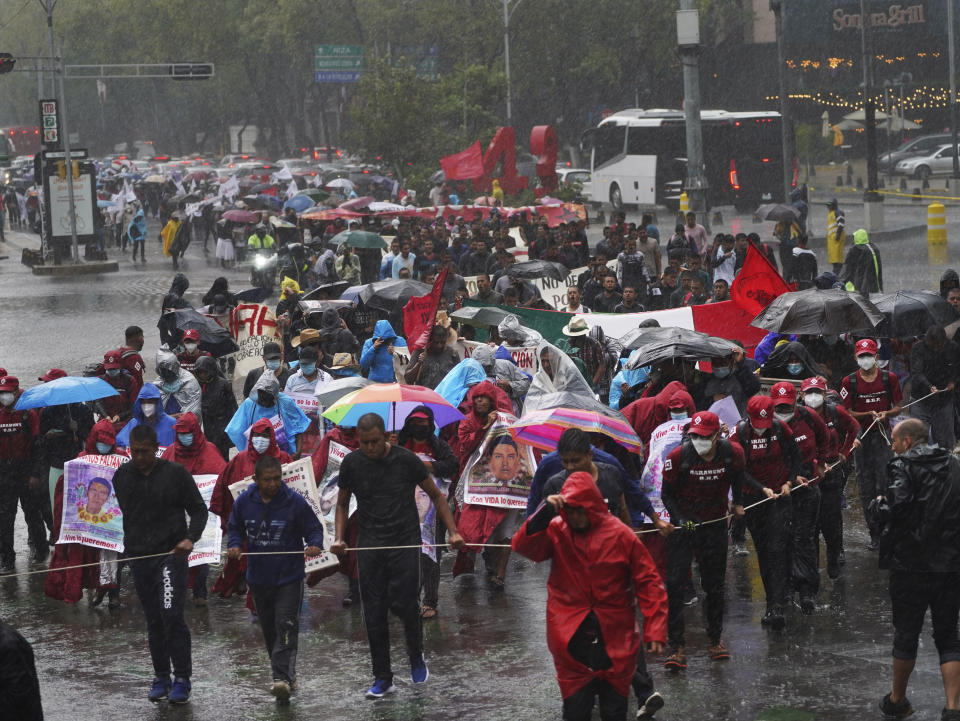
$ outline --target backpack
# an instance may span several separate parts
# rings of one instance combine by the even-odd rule
[[[888,404],[892,406],[892,396],[890,382],[890,372],[884,369],[880,369],[881,379],[887,399]],[[847,377],[849,387],[852,406],[858,396],[857,387],[857,377],[858,373],[854,372]]]
[[[678,488],[685,484],[689,477],[689,473],[692,465],[690,461],[691,457],[696,454],[688,433],[685,432],[681,441],[681,461],[677,484]],[[718,442],[717,450],[721,460],[725,466],[729,466],[733,457],[733,453],[731,444],[729,440],[720,438]]]
[[[749,422],[742,420],[736,425],[736,432],[737,438],[744,452],[745,458],[745,469],[749,464],[751,446],[747,435],[749,428]],[[782,449],[784,445],[782,441],[783,427],[782,423],[777,419],[773,419],[774,438]]]

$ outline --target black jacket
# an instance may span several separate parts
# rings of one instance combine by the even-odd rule
[[[113,480],[116,497],[123,515],[124,541],[125,551],[128,557],[168,552],[185,537],[196,543],[206,526],[208,511],[191,474],[180,464],[159,458],[154,468],[148,476],[141,475],[132,462],[125,463],[115,472]],[[185,511],[190,517],[189,528],[184,515]]]
[[[0,717],[23,721],[44,721],[38,678],[31,646],[14,628],[0,620],[0,710]]]
[[[231,383],[226,380],[219,375],[216,361],[209,357],[201,357],[197,362],[197,369],[202,369],[208,372],[213,378],[207,383],[201,383],[202,397],[202,420],[204,432],[208,440],[222,450],[231,447],[232,443],[225,433],[225,428],[235,413],[238,407]]]
[[[932,385],[942,390],[951,382],[957,382],[960,371],[960,348],[955,342],[948,340],[940,350],[932,350],[923,339],[914,344],[910,356],[911,393],[914,399],[919,399],[929,394]],[[941,404],[954,401],[951,393],[944,393],[928,400]]]
[[[880,552],[881,567],[904,571],[949,573],[960,571],[960,461],[949,452],[936,446],[920,445],[890,461],[887,466],[887,487],[878,511],[879,520],[884,523]]]

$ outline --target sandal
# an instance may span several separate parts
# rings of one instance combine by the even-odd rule
[[[504,589],[505,585],[505,581],[502,577],[492,574],[491,573],[489,581],[494,590],[500,591]]]
[[[421,619],[431,619],[437,617],[437,610],[433,607],[428,605],[424,605],[421,612]]]

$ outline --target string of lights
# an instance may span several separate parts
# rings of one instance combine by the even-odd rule
[[[949,87],[937,85],[923,85],[905,89],[902,101],[898,94],[891,93],[885,98],[883,91],[873,93],[873,102],[880,107],[888,107],[905,111],[916,111],[949,107]],[[846,110],[854,110],[862,108],[864,103],[862,91],[858,90],[847,94],[831,91],[806,91],[789,93],[788,98],[794,101],[812,103],[831,108]],[[775,94],[764,97],[769,102],[779,102],[779,94]]]

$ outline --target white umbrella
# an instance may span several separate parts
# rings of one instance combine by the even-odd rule
[[[864,128],[863,123],[855,120],[850,119],[846,119],[841,121],[836,124],[837,129],[842,131],[853,130],[859,130]]]
[[[389,212],[387,211],[399,212],[407,209],[403,206],[398,204],[382,201],[376,201],[368,204],[368,209],[372,212]]]
[[[888,132],[898,132],[902,130],[916,130],[921,128],[921,125],[912,121],[896,115],[878,124],[878,127]]]
[[[865,113],[862,109],[843,116],[844,120],[851,120],[863,123],[865,120]],[[890,116],[881,111],[877,110],[875,113],[875,118],[877,121],[886,119]]]
[[[331,188],[355,189],[355,184],[348,179],[344,178],[338,178],[333,180],[326,184],[326,187]]]

